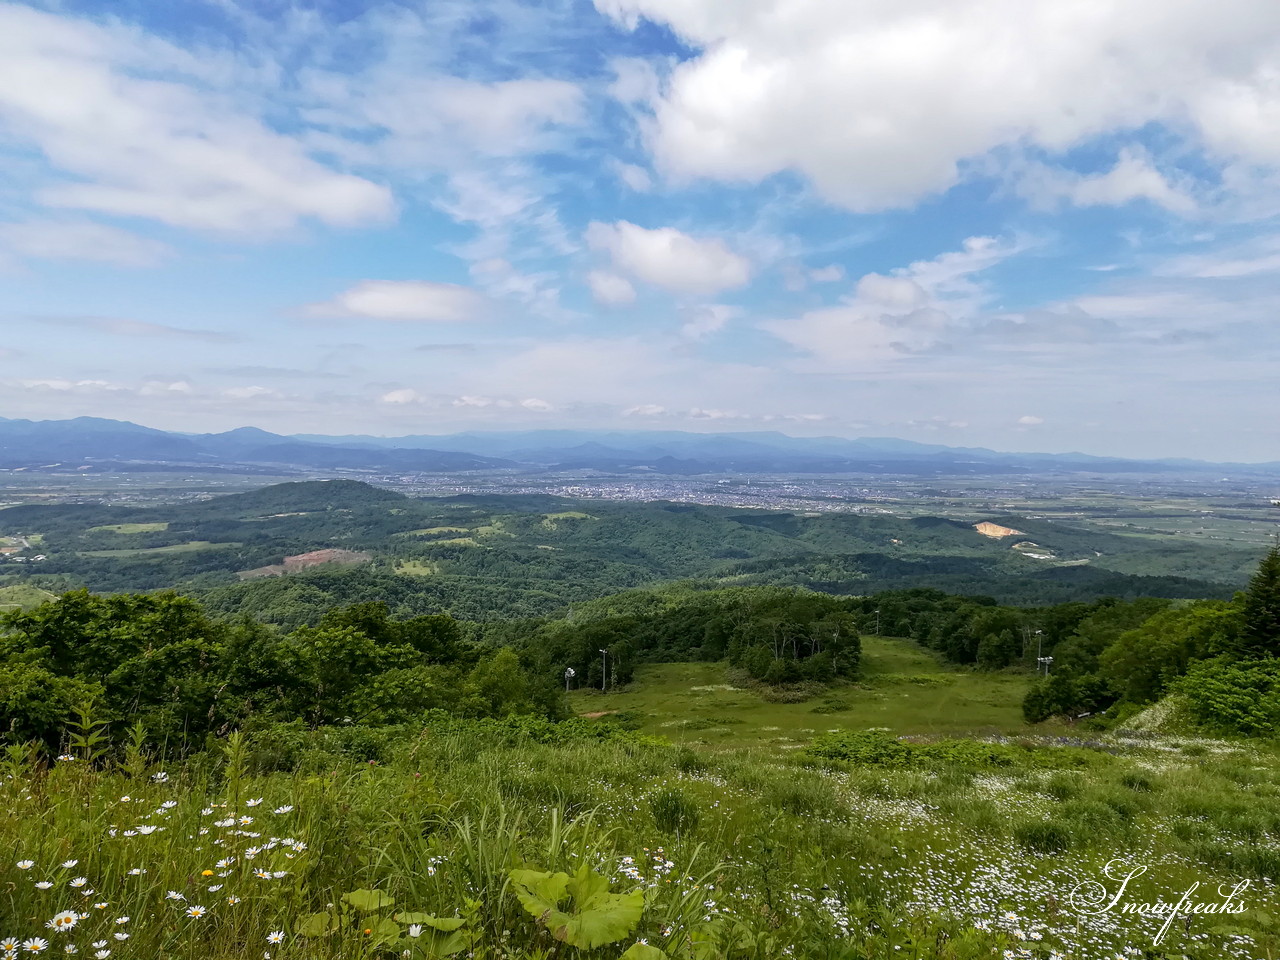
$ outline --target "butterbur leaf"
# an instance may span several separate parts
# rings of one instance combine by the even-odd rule
[[[340,929],[341,923],[339,916],[326,912],[310,914],[302,919],[295,929],[296,934],[306,937],[319,937]]]
[[[393,905],[395,900],[382,891],[365,889],[359,889],[342,895],[342,900],[361,912],[375,912]]]
[[[623,895],[609,892],[607,881],[583,865],[572,879],[567,874],[520,870],[512,870],[510,875],[516,894],[525,910],[547,928],[555,938],[579,948],[589,949],[623,939],[635,929],[644,910],[644,894],[640,889]],[[561,904],[567,894],[573,901],[568,911]]]
[[[662,950],[654,946],[637,942],[625,951],[618,960],[667,960],[668,955]]]
[[[518,898],[528,913],[537,918],[549,911],[554,911],[559,901],[563,899],[570,878],[567,874],[525,870],[511,870],[509,874]]]
[[[401,934],[401,927],[393,921],[387,918],[377,918],[367,927],[371,932],[369,936],[374,944],[383,944],[398,940]]]

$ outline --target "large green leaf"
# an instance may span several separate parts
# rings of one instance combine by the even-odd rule
[[[566,874],[521,870],[510,871],[510,877],[517,896],[525,910],[547,928],[555,938],[580,948],[588,949],[615,942],[628,936],[638,924],[644,908],[644,895],[642,889],[623,894],[610,893],[607,881],[583,865],[572,878]],[[573,902],[568,910],[561,908],[561,902],[567,894]]]
[[[393,905],[395,900],[382,891],[367,889],[359,889],[341,895],[342,900],[361,912],[375,912]]]
[[[619,960],[667,960],[668,956],[663,950],[654,946],[637,942],[622,954]]]
[[[319,937],[340,929],[341,925],[341,918],[333,913],[323,912],[306,916],[296,925],[295,932],[299,935],[307,937]]]

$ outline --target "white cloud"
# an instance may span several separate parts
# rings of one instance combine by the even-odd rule
[[[648,172],[642,167],[636,165],[624,163],[617,163],[615,168],[620,180],[633,191],[640,192],[646,192],[652,188],[652,181]]]
[[[1040,164],[1032,165],[1019,179],[1017,187],[1019,194],[1042,207],[1050,207],[1063,198],[1078,206],[1117,206],[1138,200],[1145,200],[1178,215],[1190,215],[1196,212],[1197,204],[1186,185],[1174,182],[1157,168],[1143,151],[1127,149],[1121,151],[1116,163],[1109,172],[1086,176]]]
[[[656,404],[641,404],[623,409],[621,415],[625,417],[656,417],[665,415],[668,412],[666,407]]]
[[[340,293],[329,301],[308,305],[303,312],[310,317],[343,317],[412,322],[457,322],[479,318],[484,311],[486,303],[483,297],[471,288],[453,284],[421,281],[382,281],[368,280]]]
[[[554,409],[553,405],[543,400],[536,398],[528,398],[520,401],[520,406],[528,410],[536,412],[549,412]]]
[[[221,392],[223,396],[230,399],[241,400],[264,398],[277,398],[281,396],[279,391],[259,385],[226,388]]]
[[[1158,124],[1226,167],[1280,166],[1280,89],[1274,65],[1280,61],[1280,6],[1272,0],[1186,0],[1182,2],[1060,3],[1020,0],[920,0],[825,4],[799,0],[733,4],[719,0],[596,0],[596,7],[629,28],[643,18],[668,25],[699,54],[671,69],[657,94],[638,81],[634,65],[617,85],[620,99],[644,98],[653,112],[643,127],[658,167],[672,176],[755,182],[785,170],[806,176],[826,198],[854,210],[889,209],[947,189],[962,179],[965,163],[1009,147],[1057,155],[1105,136]],[[1151,175],[1122,160],[1119,171],[1077,186],[1084,203],[1123,202],[1140,195],[1180,209],[1182,202]]]
[[[671,227],[647,229],[626,221],[619,221],[613,224],[594,222],[588,226],[587,243],[594,249],[608,252],[615,267],[649,283],[677,293],[710,294],[743,286],[749,281],[751,273],[750,262],[735,253],[719,238],[698,239]]]
[[[610,272],[597,270],[589,272],[587,279],[593,298],[600,303],[610,305],[619,305],[633,302],[636,297],[636,292],[632,284],[627,279]]]
[[[722,330],[730,320],[740,315],[742,311],[738,308],[721,304],[711,304],[696,308],[691,318],[681,327],[681,334],[690,340],[703,340]]]
[[[387,219],[394,210],[389,190],[368,180],[331,169],[313,159],[296,139],[277,132],[209,87],[218,78],[193,55],[124,27],[56,16],[19,5],[0,6],[0,128],[10,141],[34,145],[64,177],[48,179],[33,192],[44,206],[144,218],[180,227],[245,234],[281,231],[309,217],[341,227]]]
[[[1019,418],[1017,422],[1019,425],[1026,426],[1031,426],[1043,424],[1044,422],[1043,418],[1031,415],[1024,415]]]
[[[0,223],[0,247],[20,256],[43,259],[95,261],[130,267],[151,266],[167,258],[172,252],[166,244],[117,228],[86,220],[29,220],[24,222]]]
[[[853,293],[839,305],[810,311],[797,318],[764,322],[762,328],[811,356],[810,365],[825,369],[864,369],[892,358],[917,353],[933,348],[960,323],[971,319],[989,301],[988,291],[973,277],[1023,249],[1019,244],[1002,243],[986,236],[966,239],[961,250],[945,253],[929,261],[918,261],[887,275],[870,272],[858,280]]]
[[[411,404],[421,402],[424,398],[415,390],[408,388],[403,388],[390,391],[384,394],[380,398],[381,402],[389,404],[398,405]]]
[[[808,279],[816,283],[824,283],[837,282],[845,278],[845,273],[844,268],[837,264],[833,264],[820,268],[810,270],[808,274]]]

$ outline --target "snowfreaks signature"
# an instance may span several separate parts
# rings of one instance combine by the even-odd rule
[[[1068,904],[1082,913],[1093,915],[1115,912],[1130,914],[1167,916],[1153,942],[1159,945],[1176,917],[1198,914],[1240,914],[1246,910],[1246,906],[1239,896],[1252,885],[1250,880],[1243,880],[1228,890],[1223,884],[1217,887],[1217,899],[1193,899],[1202,886],[1199,880],[1187,888],[1175,903],[1158,897],[1154,902],[1123,901],[1130,882],[1147,871],[1147,866],[1130,866],[1121,860],[1111,860],[1103,868],[1104,877],[1120,885],[1111,894],[1101,882],[1090,880],[1082,882],[1072,889],[1067,898]]]

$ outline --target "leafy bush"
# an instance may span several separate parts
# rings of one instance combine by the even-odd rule
[[[1202,727],[1215,732],[1261,736],[1273,735],[1280,731],[1280,659],[1274,659],[1234,662],[1218,659],[1197,664],[1176,687],[1185,696],[1189,714]]]

